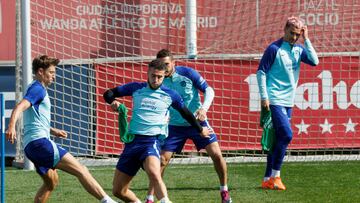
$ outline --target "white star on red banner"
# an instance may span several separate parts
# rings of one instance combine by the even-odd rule
[[[330,132],[328,133],[332,134],[331,127],[335,124],[330,124],[327,119],[325,119],[324,124],[320,124],[320,126],[322,129],[322,134],[326,133],[324,132]]]
[[[346,128],[346,133],[349,132],[355,132],[355,126],[359,124],[355,123],[352,123],[351,117],[350,119],[349,117],[348,123],[343,123],[343,124]]]
[[[307,128],[311,126],[309,124],[305,124],[303,119],[302,119],[300,124],[296,125],[295,125],[298,129],[298,135],[302,133],[302,132],[306,134],[308,134]]]
[[[347,123],[342,123],[341,125],[345,126],[345,133],[352,132],[356,132],[356,131],[355,127],[359,124],[358,123],[354,123],[351,118],[349,118]],[[306,124],[303,119],[302,119],[300,123],[299,124],[295,124],[295,126],[298,130],[298,135],[302,133],[308,134],[308,128],[312,125],[310,124]],[[323,123],[319,124],[319,125],[322,129],[322,134],[326,133],[327,132],[331,134],[332,134],[332,132],[331,128],[336,125],[334,124],[329,123],[328,119],[325,119]]]

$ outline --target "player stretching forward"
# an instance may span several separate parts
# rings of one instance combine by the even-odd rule
[[[227,181],[227,166],[220,149],[216,135],[213,131],[207,120],[206,113],[212,103],[214,96],[214,91],[197,71],[188,67],[179,66],[175,66],[175,61],[172,54],[169,50],[163,49],[157,53],[157,58],[163,61],[167,66],[166,77],[164,81],[164,85],[178,92],[184,100],[185,104],[189,109],[201,122],[201,126],[207,126],[210,130],[210,138],[203,138],[194,127],[190,126],[188,122],[182,118],[178,112],[170,108],[169,136],[165,141],[161,151],[161,155],[162,165],[161,169],[163,174],[165,169],[174,153],[180,153],[187,139],[191,139],[194,143],[198,150],[205,149],[213,161],[215,169],[218,175],[220,182],[220,192],[222,200],[222,203],[232,203],[228,190]],[[150,203],[154,201],[151,189],[146,199],[147,203]],[[201,104],[199,92],[200,91],[204,93],[204,102]]]
[[[295,92],[299,78],[300,66],[300,61],[315,67],[319,62],[317,55],[308,37],[308,29],[299,17],[290,17],[286,22],[284,29],[285,34],[282,38],[270,44],[264,53],[259,65],[257,73],[257,77],[261,99],[261,106],[266,110],[271,111],[273,126],[275,130],[276,141],[272,153],[268,153],[267,160],[267,164],[264,178],[262,184],[262,188],[267,189],[285,190],[286,188],[282,182],[280,176],[280,171],[286,151],[288,145],[292,139],[292,133],[290,120],[295,97]],[[304,38],[305,47],[296,43],[300,36]]]
[[[107,90],[104,94],[104,99],[111,107],[116,113],[120,103],[114,98],[118,97],[129,96],[133,96],[133,111],[128,132],[136,136],[133,141],[125,144],[124,150],[117,164],[113,182],[113,194],[126,202],[132,202],[139,203],[141,202],[129,188],[131,181],[141,167],[143,167],[147,174],[149,179],[149,184],[154,186],[156,197],[163,203],[171,202],[168,198],[166,187],[161,177],[160,164],[160,141],[167,136],[168,116],[170,106],[177,110],[193,127],[195,131],[205,137],[209,137],[209,132],[207,128],[200,125],[194,116],[187,108],[179,94],[172,90],[162,85],[165,76],[166,66],[161,60],[156,59],[150,62],[147,73],[149,81],[140,83],[136,82],[130,83]]]
[[[34,59],[32,65],[32,70],[35,75],[35,79],[28,87],[24,97],[15,107],[12,112],[6,136],[12,144],[16,138],[15,124],[21,113],[24,112],[24,135],[23,140],[25,156],[34,163],[37,172],[41,177],[43,181],[43,185],[39,189],[34,199],[34,203],[45,203],[48,199],[58,183],[59,179],[56,169],[60,169],[72,175],[76,176],[85,189],[93,196],[103,203],[115,203],[104,191],[102,188],[89,172],[86,167],[81,165],[73,156],[64,149],[56,145],[50,138],[50,134],[60,137],[66,138],[67,134],[65,131],[50,127],[51,111],[51,105],[46,88],[55,80],[56,67],[59,63],[59,59],[53,58],[43,55]]]

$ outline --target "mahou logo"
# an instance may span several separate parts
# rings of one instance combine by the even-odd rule
[[[323,70],[317,77],[321,82],[310,82],[301,84],[297,87],[296,92],[295,101],[295,105],[298,109],[303,110],[309,109],[314,110],[322,109],[323,110],[332,110],[338,108],[338,109],[347,110],[350,105],[354,105],[356,108],[360,109],[360,98],[359,94],[360,90],[360,80],[358,80],[350,87],[350,91],[348,91],[349,88],[345,81],[341,80],[334,85],[332,72],[327,70]],[[253,98],[249,102],[249,111],[260,111],[260,98],[258,86],[256,76],[256,74],[252,74],[244,80],[248,83],[249,89],[249,98]],[[334,96],[335,94],[336,101],[334,101]],[[334,102],[336,105],[335,107]]]
[[[355,147],[360,146],[360,138],[358,135],[360,124],[359,116],[360,106],[360,80],[353,70],[357,70],[359,62],[356,57],[333,57],[324,59],[322,64],[312,70],[305,68],[296,91],[294,102],[294,113],[291,121],[294,134],[300,137],[295,136],[292,147],[299,148]],[[250,74],[244,81],[247,83],[249,91],[249,112],[255,112],[260,111],[260,98],[256,76],[256,74]],[[307,140],[310,136],[312,140]],[[329,69],[324,68],[330,66]]]

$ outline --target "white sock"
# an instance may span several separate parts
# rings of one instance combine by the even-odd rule
[[[101,200],[100,202],[103,203],[116,203],[116,201],[115,201],[107,195],[105,195]]]
[[[163,197],[160,201],[160,203],[169,203],[170,201],[168,197],[167,196]]]
[[[270,177],[264,177],[263,180],[264,182],[270,180]]]
[[[228,191],[228,186],[226,185],[222,186],[220,186],[220,191]]]
[[[271,177],[280,177],[280,170],[276,170],[272,169]]]
[[[154,201],[154,195],[147,195],[146,198],[146,200],[149,200]]]

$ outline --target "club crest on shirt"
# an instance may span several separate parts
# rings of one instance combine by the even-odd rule
[[[186,86],[186,82],[185,81],[181,81],[180,84],[181,87],[185,87]]]

